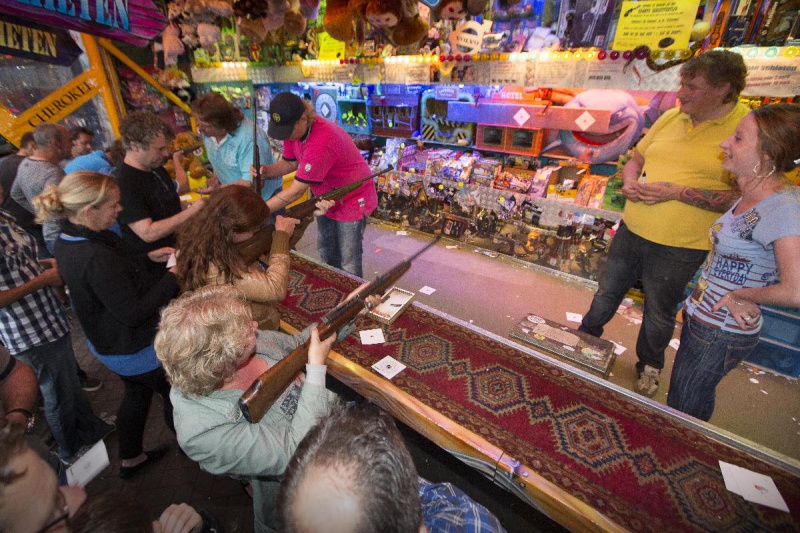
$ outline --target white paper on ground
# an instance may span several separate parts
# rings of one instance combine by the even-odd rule
[[[69,485],[75,485],[84,487],[105,469],[110,463],[106,447],[103,441],[101,440],[94,445],[67,470],[67,481]]]
[[[391,379],[407,367],[406,366],[390,356],[387,356],[371,366],[377,372],[388,379]]]
[[[385,342],[385,337],[384,337],[382,329],[376,328],[377,329],[363,330],[359,332],[360,336],[361,342],[364,345],[381,344]]]
[[[625,352],[627,348],[617,343],[612,341],[612,342],[615,346],[615,347],[614,351],[616,355],[620,355]]]
[[[679,349],[680,345],[680,339],[674,338],[670,340],[669,345],[671,347],[677,351]]]
[[[575,313],[571,312],[566,312],[566,317],[567,321],[572,322],[581,323],[583,318],[582,314]]]
[[[418,291],[424,294],[429,295],[435,292],[437,290],[433,288],[428,286],[424,286]]]
[[[731,464],[719,461],[721,471],[727,488],[732,492],[741,496],[747,500],[786,512],[790,512],[784,500],[772,479],[768,476]]]
[[[408,232],[404,230],[398,230],[396,233],[396,235],[399,235],[404,236],[408,235]]]

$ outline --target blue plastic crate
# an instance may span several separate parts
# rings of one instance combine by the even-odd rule
[[[761,337],[771,340],[794,345],[800,345],[800,313],[797,309],[781,308],[762,306],[762,312],[764,319],[764,323],[761,332]]]
[[[756,348],[746,360],[748,362],[762,369],[769,370],[782,375],[794,378],[800,377],[800,347],[783,342],[772,340],[762,336],[759,343]]]

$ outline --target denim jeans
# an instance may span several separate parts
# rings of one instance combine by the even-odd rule
[[[59,457],[66,458],[75,454],[82,445],[95,443],[103,436],[104,422],[94,415],[91,405],[79,382],[76,363],[71,341],[71,335],[68,334],[58,340],[31,348],[14,356],[31,366],[35,372],[43,399],[45,416],[58,449]]]
[[[684,322],[679,349],[676,356],[671,376],[667,402],[669,406],[707,422],[713,413],[715,405],[715,389],[724,376],[734,368],[754,350],[759,340],[759,334],[746,335],[728,332],[700,323],[684,312]]]
[[[143,435],[152,399],[153,393],[157,393],[162,397],[164,421],[169,429],[174,433],[175,429],[173,419],[173,407],[169,398],[170,388],[164,369],[160,367],[154,370],[141,374],[129,376],[120,376],[125,386],[123,398],[118,411],[117,421],[119,440],[119,459],[133,459],[143,453]]]
[[[601,336],[605,326],[615,314],[626,293],[634,284],[638,278],[642,279],[645,298],[642,324],[639,331],[636,348],[638,359],[636,369],[640,374],[646,365],[659,369],[664,368],[664,352],[673,334],[678,306],[684,298],[685,288],[705,259],[707,251],[667,246],[654,243],[635,234],[622,222],[612,242],[608,256],[608,261],[601,275],[598,288],[589,310],[584,316],[579,330],[597,337]]]
[[[325,216],[316,217],[318,229],[318,235],[317,244],[321,259],[327,264],[336,268],[342,269],[359,277],[363,277],[362,266],[362,257],[363,249],[362,244],[364,232],[367,224],[367,218],[363,217],[357,221],[344,222],[333,220]]]

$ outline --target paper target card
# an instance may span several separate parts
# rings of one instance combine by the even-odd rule
[[[371,366],[374,370],[386,378],[391,379],[405,369],[406,365],[403,364],[390,356],[387,356]]]

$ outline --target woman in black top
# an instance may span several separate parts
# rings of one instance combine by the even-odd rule
[[[62,218],[62,231],[55,245],[55,254],[59,269],[69,289],[72,306],[85,332],[90,350],[106,367],[118,374],[125,384],[125,393],[118,412],[120,477],[129,478],[145,466],[162,458],[166,452],[166,446],[145,452],[142,447],[143,432],[153,393],[161,394],[164,404],[164,416],[167,426],[174,431],[169,393],[170,387],[153,347],[161,307],[167,304],[178,292],[177,279],[171,271],[157,271],[147,266],[150,261],[164,262],[173,251],[170,247],[154,250],[143,256],[130,252],[118,234],[111,230],[121,210],[119,190],[113,178],[96,172],[82,171],[68,174],[57,187],[52,185],[34,200],[40,219]]]

